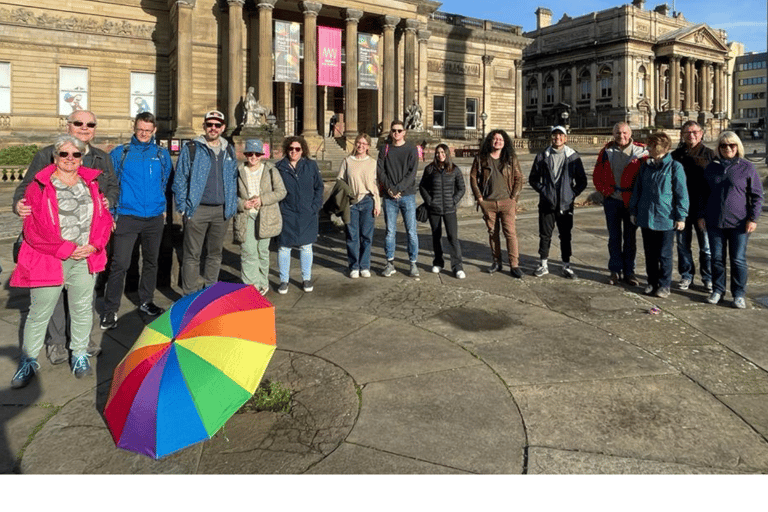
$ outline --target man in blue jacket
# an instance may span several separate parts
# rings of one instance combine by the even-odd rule
[[[561,126],[554,126],[551,131],[551,145],[535,157],[529,179],[531,186],[540,194],[539,209],[539,228],[540,242],[539,247],[540,265],[534,272],[534,276],[541,277],[548,274],[548,258],[553,230],[556,224],[559,233],[561,253],[563,263],[562,276],[572,279],[576,276],[570,267],[571,247],[571,233],[573,226],[574,200],[586,187],[587,181],[582,161],[578,153],[567,145],[567,130]]]
[[[228,227],[229,220],[237,211],[237,161],[234,147],[221,137],[226,128],[225,115],[214,109],[205,114],[203,126],[205,134],[183,145],[178,161],[173,186],[177,211],[182,214],[184,225],[183,252],[181,275],[181,286],[184,296],[200,290],[198,279],[201,255],[204,242],[207,250],[203,278],[205,287],[217,282],[221,264],[224,240]]]
[[[139,289],[140,311],[150,316],[160,315],[164,310],[154,304],[153,298],[156,285],[159,253],[163,232],[166,204],[165,191],[172,168],[172,163],[169,151],[155,144],[156,120],[152,113],[144,112],[137,115],[134,124],[134,134],[130,143],[115,147],[110,155],[119,185],[119,199],[112,211],[116,221],[116,228],[113,237],[113,254],[104,298],[105,305],[100,324],[101,329],[114,329],[117,324],[117,314],[123,293],[126,273],[130,265],[134,245],[139,235],[141,240],[142,268]]]

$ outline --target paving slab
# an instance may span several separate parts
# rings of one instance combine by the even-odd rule
[[[743,471],[768,472],[768,442],[715,398],[684,377],[672,375],[512,388],[512,392],[524,417],[531,446],[540,446],[575,451],[583,451],[632,458]]]
[[[6,405],[0,409],[0,424],[2,428],[0,432],[0,474],[8,474],[16,471],[17,459],[32,433],[48,419],[50,415],[55,414],[57,410],[55,406],[44,404],[33,404],[31,405],[18,405],[14,406]]]
[[[310,353],[314,353],[337,342],[353,332],[363,328],[376,320],[376,316],[354,311],[345,312],[342,318],[335,314],[329,314],[327,309],[304,307],[285,309],[277,307],[276,312],[276,331],[279,335],[278,346],[288,350]]]
[[[380,318],[315,354],[334,362],[349,372],[358,384],[362,385],[371,382],[387,380],[457,368],[483,364],[457,345],[441,337],[407,323]]]
[[[431,463],[406,456],[393,454],[372,448],[344,442],[339,448],[307,471],[308,474],[343,475],[355,474],[378,475],[389,474],[412,475],[469,474],[471,473],[439,464]]]
[[[738,415],[765,438],[768,438],[768,394],[741,394],[733,395],[726,394],[716,396],[721,401]]]
[[[348,442],[472,473],[491,474],[519,474],[522,470],[525,434],[517,407],[498,377],[484,365],[470,368],[454,369],[367,384],[363,389],[363,403],[358,423],[348,437]]]

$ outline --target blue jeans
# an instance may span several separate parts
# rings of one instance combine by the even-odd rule
[[[346,228],[346,242],[349,270],[370,270],[370,262],[371,248],[374,230],[374,222],[373,211],[374,203],[373,198],[369,195],[364,198],[356,204],[350,206],[350,221]]]
[[[292,247],[280,246],[278,249],[278,266],[280,279],[280,283],[289,282],[290,263]],[[310,281],[313,259],[313,248],[312,244],[308,244],[299,247],[300,253],[300,261],[302,277],[302,281]]]
[[[636,243],[636,235],[637,227],[630,222],[629,210],[622,201],[610,197],[604,199],[604,210],[608,232],[609,270],[619,274],[623,273],[625,278],[635,273]]]
[[[662,231],[657,231],[645,228],[642,228],[643,244],[645,253],[648,284],[654,286],[654,288],[669,288],[671,284],[671,278],[673,266],[673,248],[675,237],[674,230]]]
[[[416,200],[415,195],[407,195],[397,199],[393,199],[389,197],[384,197],[384,208],[386,228],[385,249],[386,258],[389,262],[394,259],[395,248],[396,244],[396,224],[398,211],[402,213],[403,219],[408,240],[408,251],[409,261],[413,263],[417,262],[418,250],[418,240],[416,214]]]
[[[722,229],[709,226],[707,231],[711,248],[712,262],[713,291],[724,295],[726,275],[725,265],[726,248],[729,252],[731,271],[731,293],[734,298],[745,297],[748,271],[746,260],[746,254],[749,235],[743,227],[738,228]]]
[[[703,282],[711,282],[712,278],[711,269],[711,256],[709,240],[705,230],[700,229],[695,219],[688,217],[684,230],[676,232],[677,242],[678,266],[678,271],[683,279],[687,279],[692,280],[695,275],[696,266],[693,259],[692,246],[692,237],[693,231],[695,228],[699,249],[699,267],[701,278]]]

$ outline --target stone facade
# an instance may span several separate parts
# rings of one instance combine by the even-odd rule
[[[316,143],[327,133],[330,118],[336,114],[338,134],[352,136],[362,130],[374,136],[388,129],[391,120],[404,117],[405,110],[415,99],[422,108],[424,125],[434,136],[476,140],[483,127],[481,113],[486,112],[487,126],[499,126],[519,135],[522,124],[521,68],[522,50],[528,42],[519,27],[435,12],[440,4],[431,0],[333,0],[324,3],[292,0],[130,0],[118,4],[84,0],[74,4],[43,0],[0,4],[0,64],[10,77],[7,107],[0,115],[0,133],[5,141],[47,139],[65,128],[65,115],[79,107],[94,111],[98,117],[100,141],[120,141],[129,138],[137,104],[154,111],[159,120],[159,137],[190,138],[200,133],[204,112],[216,108],[227,114],[229,134],[236,133],[243,116],[243,100],[249,87],[254,87],[256,99],[275,114],[280,134],[302,134]],[[303,52],[300,83],[275,82],[272,49],[274,20],[300,23]],[[317,87],[317,26],[335,27],[342,30],[342,47],[346,48],[341,87]],[[378,57],[382,67],[376,89],[358,89],[356,40],[359,32],[379,36]],[[439,122],[435,124],[435,96],[446,99]]]
[[[724,31],[689,22],[679,12],[671,16],[665,4],[646,11],[643,0],[635,0],[632,5],[625,5],[574,18],[564,15],[556,24],[551,25],[552,12],[542,7],[537,12],[537,30],[524,34],[535,41],[524,51],[523,84],[525,100],[525,127],[531,129],[565,123],[575,128],[607,128],[622,120],[637,128],[652,126],[676,128],[690,118],[717,131],[726,126],[730,115],[730,71],[728,66],[733,56]]]

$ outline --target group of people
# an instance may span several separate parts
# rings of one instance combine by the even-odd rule
[[[30,289],[31,303],[23,334],[22,356],[11,387],[26,387],[39,369],[37,359],[44,345],[51,364],[69,362],[77,379],[92,374],[89,358],[100,354],[100,343],[90,339],[96,275],[108,269],[100,328],[115,329],[127,270],[138,238],[142,247],[139,312],[152,317],[164,312],[153,301],[167,206],[165,192],[171,176],[175,208],[183,217],[181,290],[187,296],[218,281],[225,236],[233,216],[235,241],[241,245],[241,278],[264,294],[269,292],[269,245],[274,237],[278,250],[279,294],[288,294],[292,248],[298,248],[303,292],[312,292],[313,245],[317,238],[324,186],[319,170],[302,136],[287,136],[282,143],[283,159],[269,163],[262,140],[246,140],[241,163],[233,147],[223,136],[227,118],[217,109],[204,115],[203,135],[182,145],[175,170],[169,152],[155,142],[156,118],[147,111],[136,116],[132,140],[107,154],[92,145],[97,123],[94,113],[79,110],[68,117],[67,132],[36,155],[14,197],[13,210],[24,219],[23,239],[10,285]],[[701,276],[714,304],[725,295],[725,250],[731,251],[731,289],[736,307],[745,307],[746,245],[762,207],[762,188],[757,172],[745,158],[741,143],[733,132],[721,133],[716,153],[701,145],[701,128],[692,120],[683,127],[684,144],[670,154],[671,140],[663,133],[650,135],[647,148],[633,141],[627,123],[616,124],[613,141],[600,152],[593,179],[602,195],[609,238],[609,284],[640,285],[634,271],[637,227],[642,227],[648,278],[647,294],[669,296],[673,240],[677,237],[681,290],[690,287],[694,272],[691,243],[693,230],[699,239]],[[419,277],[416,204],[418,149],[407,141],[404,123],[396,119],[376,161],[368,155],[372,140],[365,134],[357,135],[352,153],[342,161],[331,198],[345,222],[349,278],[371,277],[370,261],[375,217],[384,212],[386,226],[384,278],[395,274],[396,221],[399,212],[405,224],[410,277]],[[470,188],[488,230],[492,273],[502,271],[501,233],[505,236],[511,277],[522,279],[514,218],[524,179],[511,139],[504,130],[492,130],[484,140],[469,172]],[[575,199],[588,185],[579,153],[567,146],[567,129],[558,125],[551,130],[551,145],[535,157],[528,181],[539,194],[539,261],[534,276],[546,276],[552,235],[558,227],[564,278],[576,277],[570,263]],[[456,211],[466,189],[462,171],[452,162],[448,145],[439,144],[418,185],[430,225],[433,245],[432,273],[441,273],[446,265],[442,244],[442,230],[445,225],[451,269],[456,279],[465,279]],[[200,273],[203,247],[207,254]]]

